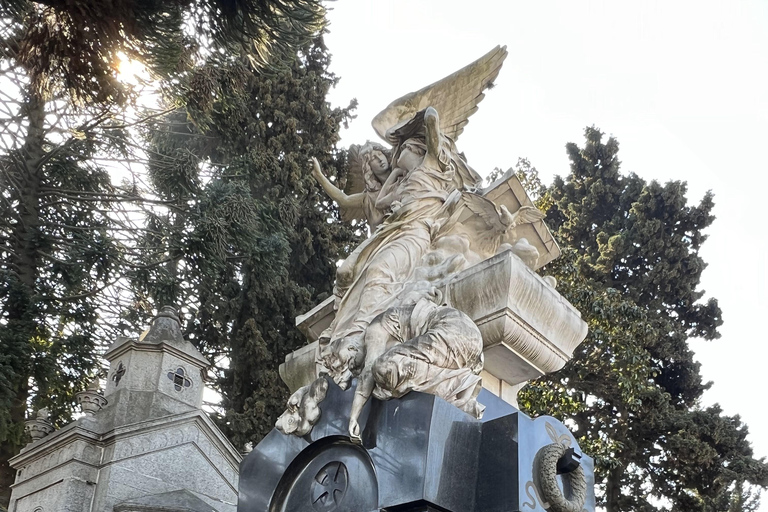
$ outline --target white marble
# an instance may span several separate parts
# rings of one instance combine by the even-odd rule
[[[496,394],[514,402],[518,384],[562,367],[586,335],[586,325],[575,310],[555,291],[556,282],[540,278],[534,271],[558,256],[559,250],[543,222],[544,214],[536,209],[513,174],[508,174],[483,191],[481,181],[455,143],[506,58],[506,50],[499,47],[441,80],[394,101],[372,121],[375,131],[392,149],[369,142],[350,151],[352,185],[342,192],[325,177],[317,159],[313,159],[313,174],[328,195],[338,203],[343,215],[366,219],[373,231],[338,268],[333,297],[298,319],[296,324],[312,340],[317,340],[314,362],[309,347],[288,356],[280,374],[294,392],[278,429],[301,436],[319,417],[322,406],[314,397],[309,408],[300,407],[312,393],[310,383],[325,375],[345,390],[357,378],[349,425],[349,437],[359,441],[357,417],[371,395],[379,399],[397,398],[412,390],[432,393],[479,418],[483,408],[476,402],[483,368],[498,381]],[[305,408],[312,418],[300,417]]]

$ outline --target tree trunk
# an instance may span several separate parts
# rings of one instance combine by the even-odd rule
[[[621,481],[624,471],[624,467],[618,467],[610,470],[610,471],[606,480],[606,512],[619,512],[620,508],[619,509],[621,494]]]
[[[29,378],[31,371],[28,358],[23,357],[30,349],[30,341],[39,329],[37,307],[35,303],[36,285],[40,261],[37,249],[40,227],[39,204],[42,175],[42,161],[45,154],[44,141],[45,101],[36,93],[31,90],[23,111],[29,123],[25,140],[18,158],[12,161],[9,169],[16,179],[16,187],[9,187],[18,205],[16,224],[12,227],[11,256],[7,264],[11,272],[11,298],[8,302],[7,331],[13,333],[11,343],[19,345],[12,350],[18,359],[12,384],[15,394],[8,414],[11,425],[10,439],[3,442],[0,451],[0,504],[7,506],[10,499],[10,486],[15,480],[15,471],[8,465],[8,460],[16,454],[23,445],[23,431],[29,393]]]

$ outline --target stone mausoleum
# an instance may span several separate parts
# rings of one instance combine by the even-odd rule
[[[43,414],[28,422],[28,429],[34,440],[10,461],[17,472],[9,510],[15,512],[233,512],[237,505],[238,469],[242,457],[201,409],[204,389],[204,371],[210,364],[190,342],[182,338],[178,316],[172,308],[164,308],[140,340],[118,339],[104,356],[110,364],[104,395],[98,392],[98,384],[77,396],[85,415],[55,432]]]

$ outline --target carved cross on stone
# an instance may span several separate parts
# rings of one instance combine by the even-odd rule
[[[122,362],[119,362],[116,370],[113,374],[112,376],[112,380],[114,381],[116,386],[120,384],[119,383],[122,377],[126,372],[126,369]]]
[[[192,381],[187,377],[183,368],[179,367],[174,371],[168,372],[167,377],[174,383],[174,387],[176,391],[180,391],[184,388],[188,388],[192,385]]]
[[[337,461],[328,464],[320,470],[313,480],[311,487],[312,507],[319,512],[331,512],[338,509],[343,499],[347,489],[348,476],[346,466],[341,462]]]

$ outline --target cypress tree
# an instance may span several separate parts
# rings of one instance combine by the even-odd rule
[[[250,74],[242,61],[224,67],[216,65],[202,66],[191,78],[185,109],[167,117],[146,133],[151,141],[150,177],[157,195],[176,204],[175,208],[153,212],[149,219],[154,234],[146,247],[166,244],[155,255],[155,262],[165,262],[133,277],[138,303],[157,307],[165,303],[179,304],[187,317],[186,335],[217,364],[213,385],[221,393],[222,401],[214,408],[220,425],[237,447],[257,440],[270,431],[287,398],[287,390],[276,373],[286,354],[307,343],[293,320],[329,295],[335,276],[336,263],[359,241],[360,230],[341,224],[336,206],[322,194],[311,175],[308,160],[315,155],[329,173],[342,177],[346,154],[336,149],[339,125],[350,117],[351,107],[331,109],[324,96],[337,79],[327,71],[329,55],[319,40],[303,49],[289,67],[266,74]]]
[[[550,414],[573,423],[581,447],[596,458],[596,476],[601,504],[610,512],[670,510],[702,511],[755,510],[754,490],[768,483],[768,467],[764,460],[755,460],[747,439],[747,427],[736,417],[726,417],[718,407],[701,408],[700,398],[710,384],[702,382],[700,369],[686,341],[692,337],[716,340],[722,320],[716,298],[703,299],[705,292],[698,287],[705,264],[698,253],[707,236],[702,231],[713,222],[713,194],[707,193],[698,205],[688,205],[685,182],[649,183],[634,174],[621,174],[617,141],[594,128],[586,129],[586,145],[567,144],[572,172],[564,179],[556,177],[551,187],[538,187],[540,208],[547,210],[547,222],[564,254],[543,270],[558,279],[558,290],[581,311],[590,333],[563,370],[530,383],[520,395],[520,403],[529,414]]]

